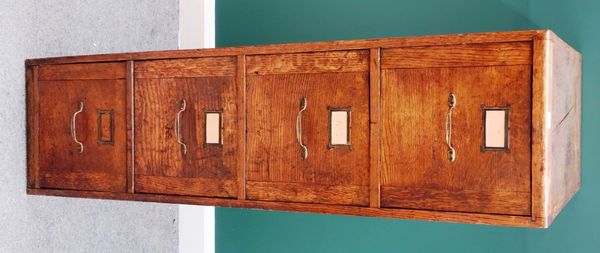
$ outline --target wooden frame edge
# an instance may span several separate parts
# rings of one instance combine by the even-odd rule
[[[27,186],[30,188],[40,188],[39,167],[39,98],[39,93],[38,72],[39,66],[36,65],[32,66],[26,66],[26,99],[27,143]]]
[[[32,59],[26,60],[26,65],[75,63],[96,62],[137,60],[144,60],[199,57],[222,56],[253,55],[279,53],[292,53],[326,51],[335,50],[348,50],[378,48],[401,47],[427,46],[436,45],[448,45],[470,43],[507,42],[526,41],[530,41],[534,38],[546,39],[550,36],[547,30],[524,30],[522,31],[498,32],[472,33],[466,34],[454,34],[419,36],[388,38],[377,38],[357,40],[338,40],[334,41],[279,44],[202,49],[182,50],[173,50],[131,53],[104,54]]]
[[[126,125],[127,132],[126,133],[126,145],[127,151],[126,160],[127,158],[126,179],[127,184],[126,187],[126,191],[130,193],[135,193],[135,160],[134,162],[135,154],[135,143],[134,145],[135,137],[135,121],[134,123],[135,115],[135,98],[134,100],[135,82],[134,74],[135,62],[133,61],[127,61],[126,65]]]
[[[552,59],[550,41],[547,37],[550,32],[545,32],[548,35],[542,39],[534,38],[533,43],[532,90],[532,122],[531,145],[531,191],[532,197],[531,201],[532,213],[531,219],[534,220],[538,217],[547,217],[548,206],[547,197],[549,193],[547,188],[548,178],[549,137],[548,129],[550,119],[546,116],[546,112],[550,112],[549,103],[551,92],[549,82],[551,78],[550,64]]]
[[[374,49],[370,49],[370,122],[370,170],[370,207],[379,208],[380,206],[380,177],[381,155],[381,48],[376,48]]]
[[[247,138],[246,129],[246,84],[245,65],[246,67],[245,59],[245,55],[238,55],[236,61],[236,73],[237,107],[237,129],[238,135],[237,142],[238,149],[237,168],[238,200],[246,200],[246,153]]]
[[[214,198],[171,195],[118,193],[44,189],[27,189],[28,195],[38,195],[68,197],[77,197],[84,198],[150,202],[177,204],[208,205],[221,207],[255,209],[281,211],[306,212],[311,213],[332,214],[384,218],[406,219],[445,222],[477,224],[484,225],[507,226],[511,226],[535,228],[543,228],[548,227],[543,218],[532,221],[529,216],[523,216],[469,213],[434,211],[421,210],[399,209],[364,207],[320,204],[298,203],[275,202],[231,199],[225,198]]]

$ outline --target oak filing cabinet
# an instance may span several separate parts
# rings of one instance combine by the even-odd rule
[[[294,44],[63,57],[27,60],[28,194],[41,195],[178,203],[396,218],[531,227],[548,227],[580,186],[581,55],[550,31],[540,30],[324,42]]]

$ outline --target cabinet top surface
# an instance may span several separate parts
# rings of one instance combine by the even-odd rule
[[[117,61],[162,59],[181,58],[226,56],[305,52],[312,52],[338,50],[402,47],[406,47],[476,43],[507,42],[541,40],[560,40],[551,30],[527,30],[525,31],[495,32],[460,34],[386,38],[380,38],[356,40],[343,40],[320,42],[313,42],[247,46],[201,49],[172,50],[128,53],[105,54],[29,59],[25,61],[26,65],[60,64],[94,62]]]

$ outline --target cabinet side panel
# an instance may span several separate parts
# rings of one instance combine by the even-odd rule
[[[561,210],[580,188],[580,156],[581,102],[581,55],[555,35],[551,34],[551,39],[549,43],[552,61],[550,65],[550,110],[551,114],[549,134],[549,145],[550,145],[548,175],[549,180],[547,220],[550,224]]]

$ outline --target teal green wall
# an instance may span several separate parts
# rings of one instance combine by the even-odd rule
[[[519,0],[417,0],[407,1],[399,0],[216,0],[216,43],[218,47],[240,45],[248,45],[345,39],[355,39],[380,37],[492,31],[522,29],[527,25],[528,2]]]
[[[230,46],[400,36],[548,28],[555,30],[560,36],[584,54],[582,176],[582,189],[560,215],[550,229],[542,230],[374,218],[218,208],[216,214],[216,245],[218,253],[243,252],[479,252],[596,252],[600,251],[600,157],[592,146],[592,142],[600,142],[600,134],[589,131],[600,127],[600,99],[594,100],[594,96],[600,95],[600,25],[600,1],[588,0],[486,0],[422,0],[416,1],[382,0],[217,0],[216,13],[217,47]]]

